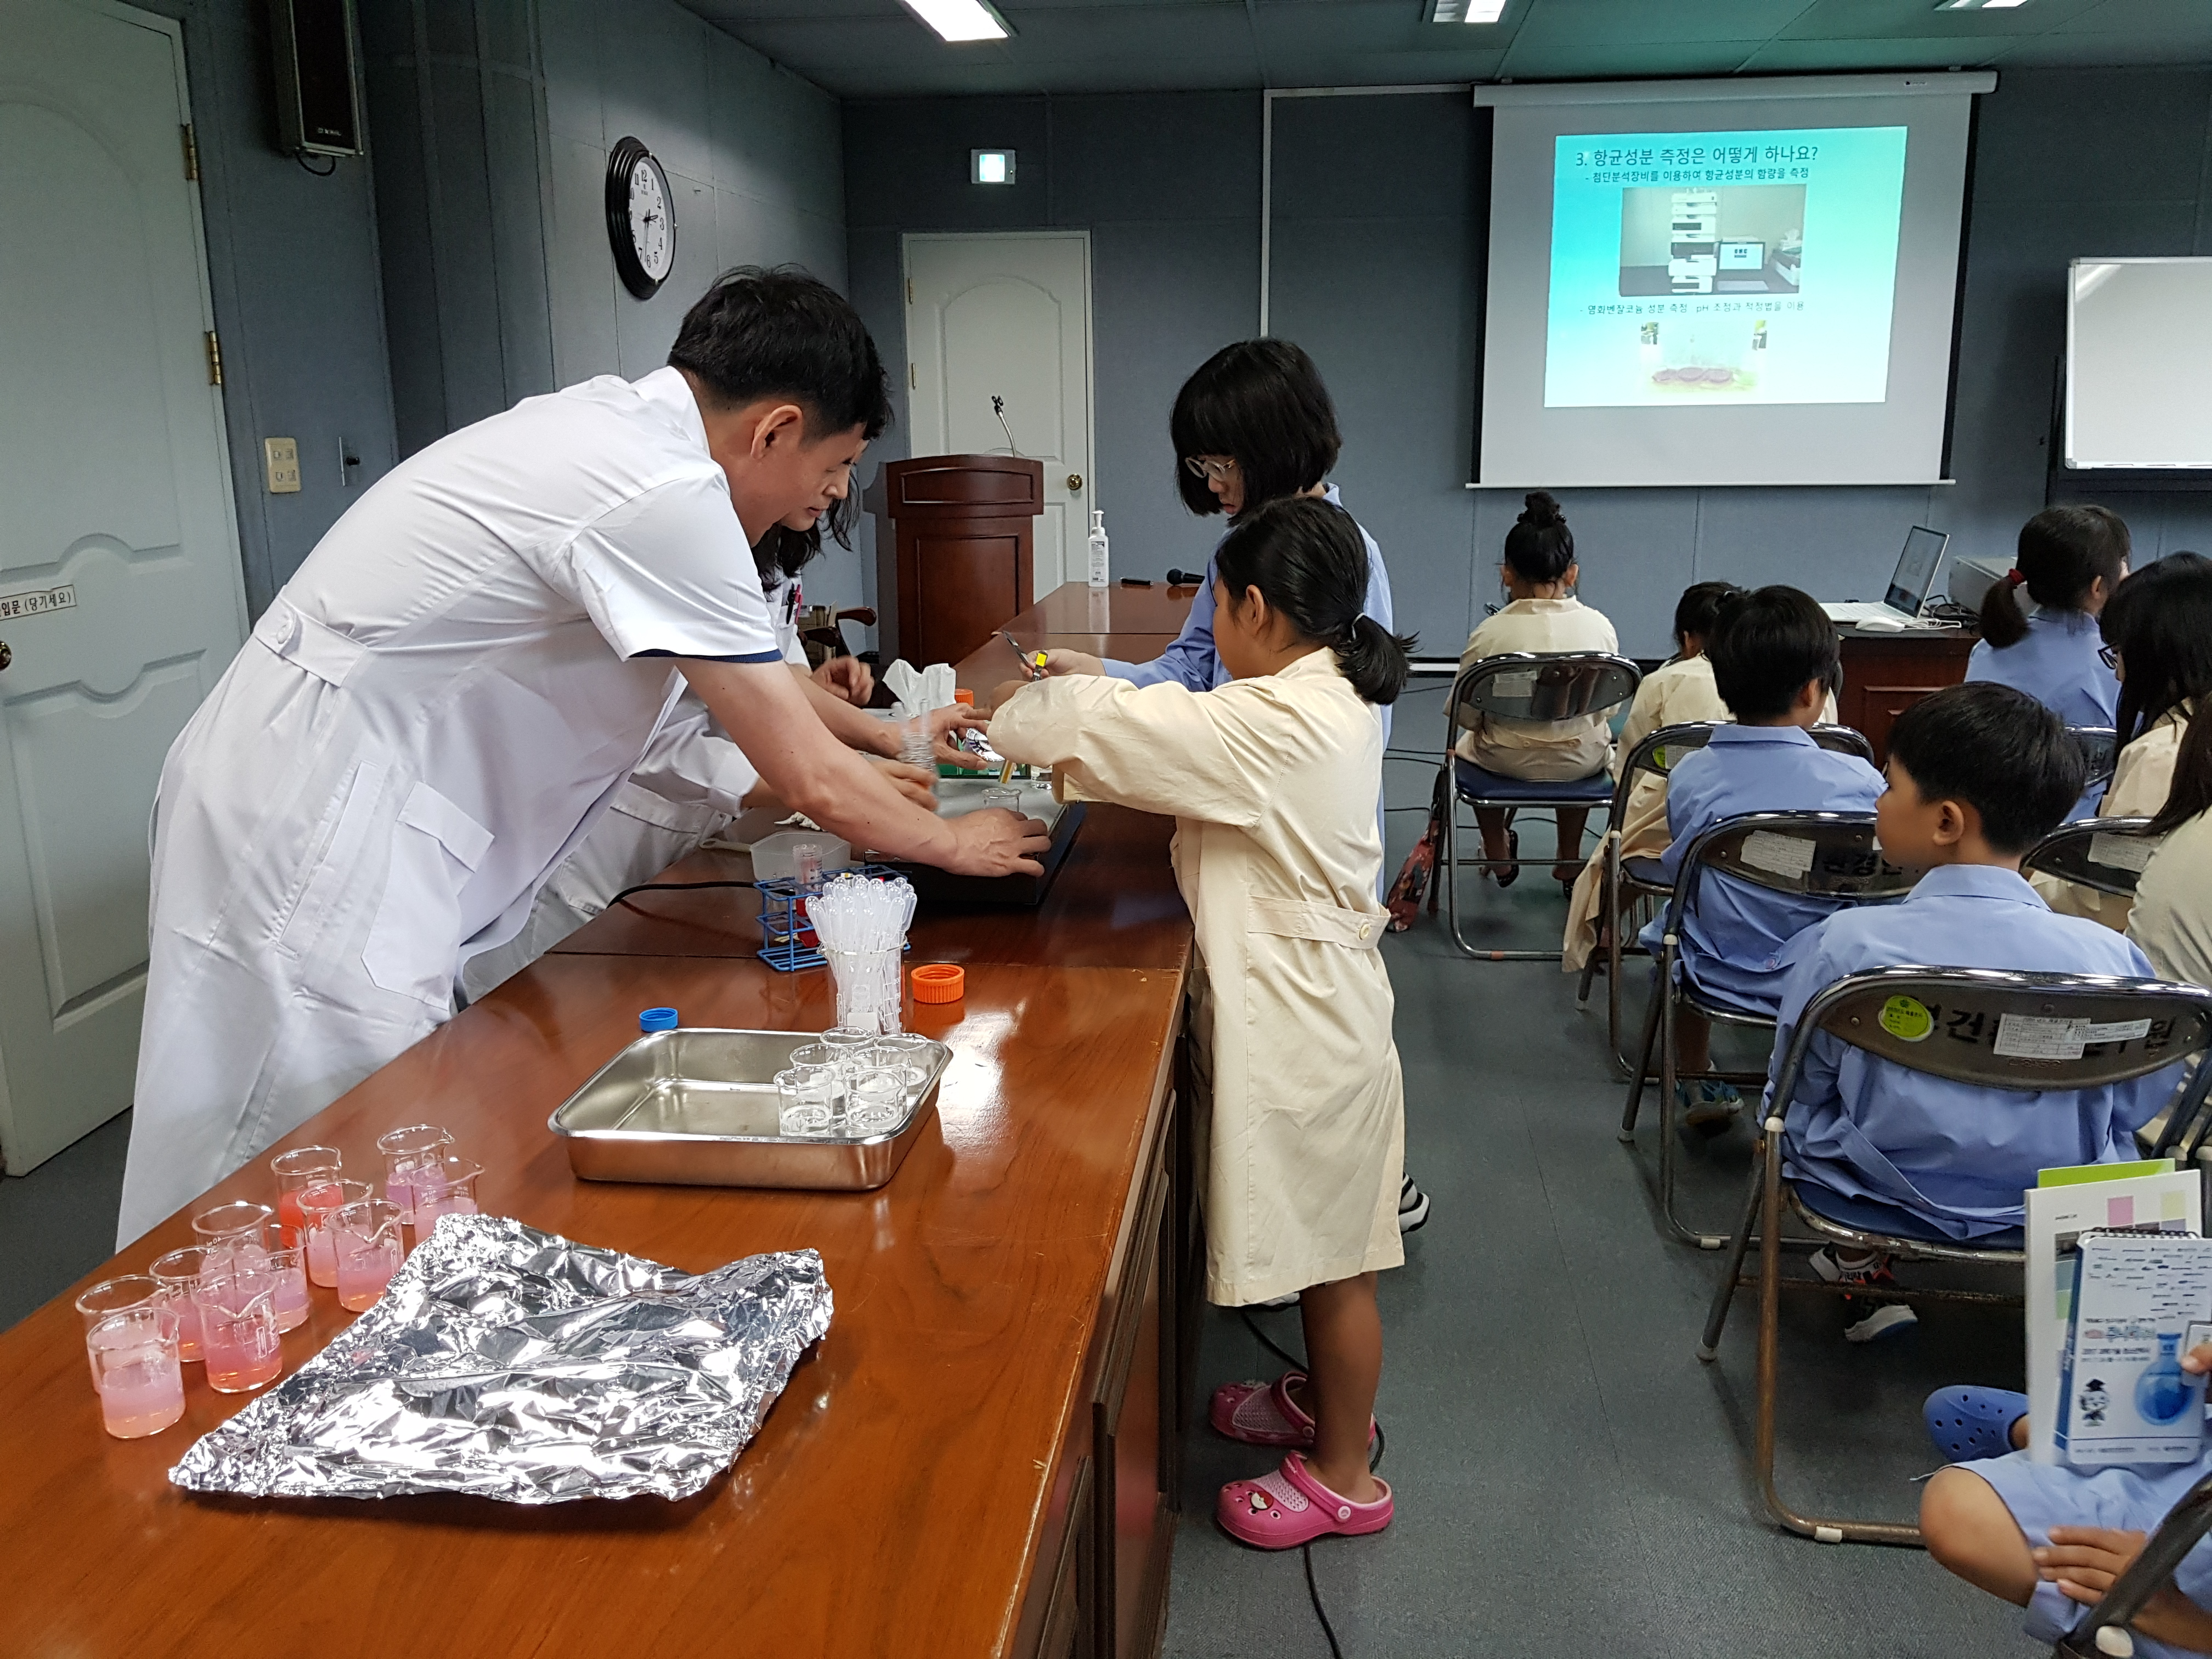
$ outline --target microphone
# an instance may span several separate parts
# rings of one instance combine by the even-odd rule
[[[1170,586],[1200,586],[1204,580],[1202,573],[1183,571],[1171,568],[1166,574],[1166,581]]]

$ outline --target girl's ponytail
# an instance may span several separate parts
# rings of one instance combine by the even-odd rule
[[[1352,621],[1344,642],[1334,647],[1342,673],[1362,698],[1371,704],[1389,706],[1401,696],[1410,673],[1410,639],[1395,635],[1364,613]]]
[[[2016,594],[2027,578],[2016,568],[1990,586],[1984,598],[1980,611],[1981,636],[1996,648],[2007,648],[2025,637],[2028,630],[2027,620]]]

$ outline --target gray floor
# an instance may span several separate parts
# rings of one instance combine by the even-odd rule
[[[1648,1126],[1632,1152],[1614,1139],[1622,1095],[1606,1066],[1602,1012],[1581,1014],[1555,965],[1468,962],[1426,921],[1387,944],[1407,1084],[1409,1168],[1434,1198],[1434,1218],[1382,1285],[1388,1360],[1380,1404],[1399,1518],[1384,1535],[1316,1546],[1314,1571],[1347,1659],[1522,1652],[1565,1656],[1883,1656],[2033,1654],[2014,1612],[1966,1590],[1917,1552],[1819,1545],[1778,1533],[1753,1515],[1747,1480],[1753,1318],[1740,1306],[1716,1366],[1700,1365],[1692,1352],[1720,1260],[1659,1239],[1643,1173],[1657,1144]],[[1845,1346],[1835,1304],[1807,1296],[1785,1301],[1783,1490],[1859,1515],[1909,1517],[1933,1456],[1918,1423],[1918,1402],[1930,1388],[1954,1380],[2019,1386],[2019,1315],[1935,1310],[1914,1333],[1869,1351]],[[1297,1554],[1267,1556],[1229,1542],[1210,1520],[1218,1485],[1265,1468],[1267,1458],[1200,1428],[1193,1436],[1166,1650],[1180,1659],[1326,1659]],[[128,1127],[126,1115],[0,1193],[0,1328],[10,1324],[108,1255]],[[1471,928],[1493,945],[1555,944],[1565,902],[1535,865],[1508,894],[1477,883]],[[1725,1218],[1740,1200],[1747,1143],[1739,1132],[1688,1159],[1692,1212]],[[1206,1381],[1273,1375],[1274,1365],[1236,1316],[1208,1311],[1201,1371]],[[1430,744],[1441,699],[1434,683],[1402,705],[1398,743]],[[1392,763],[1393,800],[1410,808],[1425,800],[1431,768]],[[1419,830],[1419,811],[1393,811],[1392,866]],[[1296,1312],[1259,1315],[1277,1342],[1299,1349]]]

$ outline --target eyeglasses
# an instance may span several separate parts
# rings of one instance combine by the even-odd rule
[[[2119,660],[2119,653],[2116,647],[2108,644],[2100,647],[2098,653],[2102,663],[2107,669],[2118,671]]]
[[[1239,468],[1236,459],[1194,457],[1183,458],[1182,465],[1194,477],[1213,482],[1226,482],[1237,474]]]

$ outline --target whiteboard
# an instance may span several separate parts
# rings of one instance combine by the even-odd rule
[[[2063,456],[2067,468],[2212,468],[2212,258],[2075,259],[2069,270]]]

